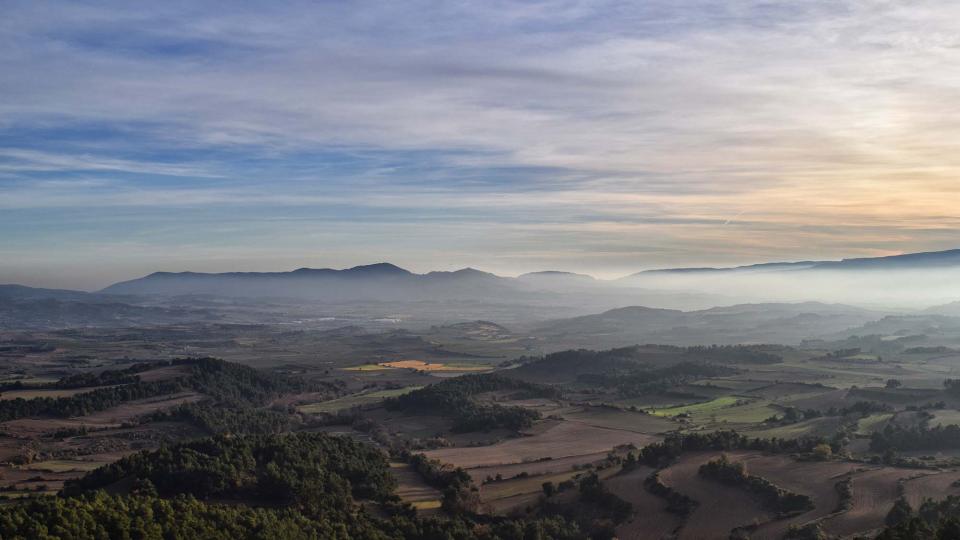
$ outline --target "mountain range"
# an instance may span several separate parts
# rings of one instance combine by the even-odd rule
[[[677,268],[645,271],[615,280],[600,280],[587,275],[556,271],[533,272],[510,278],[470,268],[418,274],[386,262],[343,269],[303,268],[287,272],[156,272],[140,278],[116,283],[96,292],[33,288],[16,285],[0,285],[0,311],[5,321],[64,321],[112,324],[111,309],[121,314],[121,319],[168,321],[187,312],[192,320],[212,318],[211,309],[234,320],[242,304],[261,304],[243,320],[258,321],[268,317],[327,317],[335,305],[355,304],[364,316],[440,322],[483,318],[505,322],[523,322],[584,315],[630,306],[698,311],[715,306],[755,303],[839,302],[893,312],[905,307],[952,315],[960,313],[955,303],[960,297],[960,249],[874,258],[856,258],[833,261],[776,262],[726,268]],[[661,335],[663,342],[684,338],[672,329],[698,326],[681,312],[659,311],[653,318],[640,307],[628,307],[630,333],[637,334],[638,325],[647,325],[643,332],[668,331],[678,335]],[[284,307],[263,311],[262,302],[276,300]],[[718,313],[702,313],[712,321],[721,320]],[[817,321],[802,321],[809,332]],[[833,319],[835,327],[846,323]],[[144,309],[121,308],[121,304]],[[741,335],[745,341],[757,336]]]
[[[819,261],[775,262],[729,267],[676,268],[648,270],[632,274],[625,279],[652,274],[694,274],[805,271],[870,270],[921,270],[960,267],[960,249],[942,251],[916,253],[867,258],[851,258],[838,261]]]
[[[229,272],[225,273],[157,272],[141,278],[114,284],[99,292],[107,294],[169,295],[212,295],[261,297],[293,295],[311,297],[320,296],[339,299],[359,298],[402,299],[432,293],[443,295],[498,293],[515,294],[538,289],[550,290],[560,287],[578,286],[589,287],[610,283],[583,274],[555,271],[534,272],[512,278],[468,268],[450,272],[439,271],[417,274],[389,263],[378,263],[339,270],[303,268],[288,272]],[[620,283],[657,275],[707,275],[726,274],[840,271],[921,270],[960,268],[960,249],[871,258],[855,258],[832,261],[775,262],[724,268],[674,268],[642,271],[614,281]],[[328,285],[322,293],[316,287]]]

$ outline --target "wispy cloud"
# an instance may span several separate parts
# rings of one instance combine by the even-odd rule
[[[120,2],[8,2],[0,26],[0,71],[11,75],[0,81],[0,206],[39,224],[60,208],[62,229],[77,227],[62,209],[185,208],[183,230],[242,207],[249,239],[285,233],[293,245],[316,250],[313,225],[276,227],[277,218],[310,210],[340,221],[339,233],[355,239],[356,252],[336,251],[345,263],[364,262],[372,251],[394,260],[404,254],[376,238],[400,229],[418,239],[445,245],[438,223],[507,269],[529,269],[519,262],[525,250],[537,249],[536,264],[565,266],[594,252],[596,270],[786,258],[809,258],[953,246],[957,240],[945,232],[958,223],[959,118],[948,110],[959,92],[960,35],[954,28],[960,7],[939,1],[899,2],[833,1],[778,4],[750,0],[674,2],[567,2],[248,3],[234,6],[201,2],[163,2],[148,7]],[[131,221],[149,228],[155,215],[133,212],[111,240],[131,236]],[[17,228],[16,234],[34,241],[57,232],[54,227]],[[428,265],[443,263],[450,250],[416,251]],[[265,248],[231,240],[235,252]],[[529,238],[550,242],[550,249],[535,248]],[[178,244],[167,236],[163,248]]]

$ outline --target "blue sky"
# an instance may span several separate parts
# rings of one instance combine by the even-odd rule
[[[416,271],[472,266],[507,274],[544,269],[580,271],[610,277],[655,267],[873,255],[957,247],[960,221],[960,114],[960,35],[955,28],[960,8],[944,2],[817,1],[788,3],[750,1],[548,2],[56,2],[7,0],[0,23],[0,281],[90,289],[157,270],[284,270],[303,266],[341,267],[387,260]]]

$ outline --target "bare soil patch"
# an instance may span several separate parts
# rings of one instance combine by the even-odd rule
[[[173,407],[181,404],[199,401],[206,397],[202,394],[191,392],[180,393],[133,401],[85,416],[61,419],[57,418],[24,418],[0,423],[0,431],[12,437],[21,438],[35,438],[58,430],[67,429],[118,427],[124,423],[142,415]]]
[[[828,461],[822,462],[798,461],[787,455],[766,455],[756,452],[732,452],[727,455],[733,460],[744,462],[749,474],[760,476],[780,487],[796,493],[807,495],[814,501],[815,508],[809,512],[783,520],[775,520],[762,524],[750,537],[758,539],[780,539],[790,525],[806,523],[831,514],[837,509],[840,498],[835,485],[847,474],[863,466],[853,463]]]
[[[794,399],[783,400],[783,402],[797,408],[804,409],[811,408],[821,410],[827,409],[831,407],[842,407],[848,404],[847,397],[850,390],[844,389],[828,391],[818,394],[804,395]]]
[[[824,530],[830,534],[841,536],[863,533],[883,527],[885,518],[898,496],[898,480],[918,475],[918,470],[890,468],[881,468],[857,473],[852,477],[853,504],[849,511],[824,521]]]
[[[710,538],[727,538],[733,529],[757,521],[762,522],[770,520],[773,515],[761,507],[758,501],[744,490],[701,477],[698,473],[699,467],[706,462],[720,456],[719,452],[698,452],[683,455],[676,463],[660,473],[661,482],[699,502],[699,506],[689,515],[677,538],[681,539],[700,540]]]
[[[618,445],[633,444],[640,447],[663,439],[658,436],[627,431],[595,427],[580,423],[563,421],[546,421],[539,424],[530,430],[530,435],[507,440],[493,445],[467,448],[446,448],[425,452],[429,457],[465,468],[473,468],[533,461],[544,457],[559,458],[588,455],[611,450]]]
[[[618,538],[622,540],[657,540],[667,538],[681,525],[682,521],[680,517],[665,510],[666,505],[663,499],[648,492],[643,484],[645,479],[653,472],[653,468],[641,467],[632,471],[614,476],[605,481],[605,486],[614,494],[632,504],[634,512],[633,517],[627,522],[619,526],[616,531]]]
[[[960,481],[960,471],[948,471],[940,473],[927,475],[904,481],[904,496],[915,511],[920,506],[924,498],[939,500],[951,495],[960,495],[960,487],[954,486],[954,482]]]
[[[607,452],[600,452],[591,454],[539,461],[535,461],[503,465],[498,465],[466,469],[476,483],[481,484],[488,476],[494,478],[499,474],[504,478],[511,478],[524,472],[530,475],[538,475],[562,472],[571,470],[578,466],[595,463],[605,459]]]
[[[183,404],[201,401],[205,396],[195,392],[182,392],[180,393],[139,400],[131,401],[118,406],[78,418],[89,424],[119,424],[131,420],[136,417]]]
[[[37,398],[52,398],[69,397],[77,394],[89,392],[105,387],[85,387],[87,388],[65,389],[31,389],[11,390],[0,393],[0,401],[19,399],[27,400]]]
[[[152,382],[173,379],[185,375],[188,370],[188,366],[184,365],[174,365],[172,366],[166,366],[138,373],[137,375],[142,382]]]
[[[677,427],[676,423],[661,417],[638,412],[618,410],[605,407],[583,407],[577,410],[562,414],[565,420],[577,422],[596,427],[652,434],[667,432]]]

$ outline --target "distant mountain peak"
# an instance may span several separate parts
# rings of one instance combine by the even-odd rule
[[[412,273],[407,270],[393,264],[384,262],[365,265],[359,265],[342,271],[345,272],[357,274],[359,273],[370,274],[386,274],[411,275]]]
[[[340,270],[325,268],[320,269],[305,267],[297,269],[288,273],[301,275],[310,274],[344,274],[385,275],[412,275],[409,271],[390,263],[384,262],[365,265],[360,265]],[[277,274],[285,274],[281,272]]]
[[[470,267],[464,268],[452,271],[432,271],[423,275],[427,277],[443,277],[443,276],[459,278],[475,277],[490,278],[500,278],[497,275]]]

